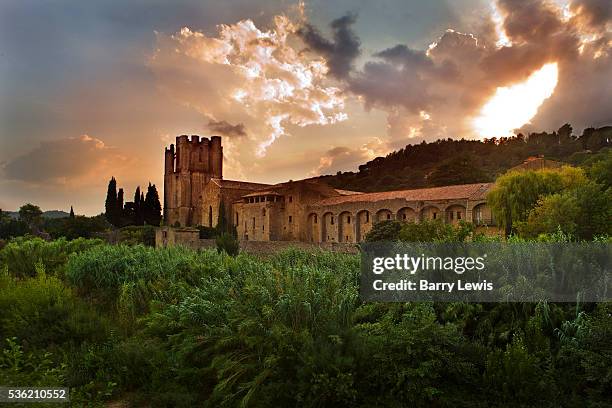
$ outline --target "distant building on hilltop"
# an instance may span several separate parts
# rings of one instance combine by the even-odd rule
[[[478,225],[495,225],[490,209],[486,205],[486,195],[494,183],[484,183],[372,193],[366,193],[336,189],[319,181],[309,179],[272,185],[222,179],[223,154],[220,137],[202,138],[195,136],[178,136],[175,144],[165,149],[164,202],[164,219],[167,226],[187,227],[194,226],[215,227],[219,218],[219,212],[223,207],[226,220],[235,226],[240,240],[261,241],[285,241],[353,243],[362,241],[374,223],[384,220],[397,220],[406,222],[438,219],[454,224],[462,220],[471,221]]]

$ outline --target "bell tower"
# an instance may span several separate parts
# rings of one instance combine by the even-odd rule
[[[177,225],[186,226],[201,225],[200,215],[202,211],[198,207],[203,190],[207,183],[212,179],[222,179],[223,151],[220,136],[213,136],[209,139],[205,137],[181,135],[176,138],[176,149],[173,143],[169,148],[165,148],[164,201],[164,223],[169,226]]]

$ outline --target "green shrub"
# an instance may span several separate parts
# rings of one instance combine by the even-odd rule
[[[197,285],[203,277],[224,273],[225,269],[223,257],[211,250],[198,252],[182,247],[174,247],[159,249],[137,245],[133,246],[121,245],[104,245],[72,256],[66,266],[66,279],[82,293],[115,305],[118,312],[128,322],[147,311],[150,300],[173,301],[177,295],[176,289],[182,284]]]
[[[124,227],[119,230],[119,242],[128,245],[134,245],[141,244],[146,246],[155,247],[155,227],[148,225],[144,226],[130,226]]]
[[[0,239],[9,239],[26,235],[30,230],[28,226],[24,221],[12,219],[0,219]]]
[[[239,254],[240,249],[238,240],[231,234],[225,232],[216,237],[216,242],[217,250],[220,252],[224,252],[231,256],[235,256]]]
[[[61,238],[63,237],[69,240],[80,238],[93,238],[111,228],[111,226],[103,215],[97,215],[99,216],[91,217],[82,216],[46,219],[45,218],[43,227],[44,231],[50,234],[55,239]]]
[[[38,350],[35,352],[26,352],[17,337],[8,337],[0,341],[0,383],[4,386],[23,386],[26,384],[31,387],[51,386],[58,387],[64,386],[65,382],[65,375],[66,367],[63,363],[56,361],[56,356],[52,353]]]
[[[44,267],[47,274],[54,275],[60,273],[71,254],[83,252],[91,248],[102,246],[104,242],[98,239],[85,239],[81,238],[70,241],[63,238],[52,241],[46,241],[40,238],[28,237],[22,237],[10,241],[0,252],[0,262],[8,266],[8,272],[13,276],[22,278],[35,276],[36,272],[36,264],[41,263]]]
[[[399,239],[399,234],[403,224],[399,221],[391,220],[385,220],[374,224],[372,228],[365,237],[365,242],[388,241],[394,241]]]
[[[372,229],[365,237],[366,242],[386,241],[425,242],[463,242],[469,239],[479,239],[474,235],[475,229],[473,224],[461,221],[456,225],[452,225],[439,220],[425,220],[418,222],[402,222],[394,220],[389,221],[385,220],[375,224]]]
[[[104,338],[108,330],[108,323],[97,315],[95,311],[75,296],[71,289],[67,288],[58,278],[45,275],[42,263],[36,266],[38,273],[36,277],[22,280],[17,280],[5,274],[0,280],[0,330],[4,337],[16,337],[25,342],[28,346],[48,349],[72,343],[78,344],[84,341],[96,341]]]

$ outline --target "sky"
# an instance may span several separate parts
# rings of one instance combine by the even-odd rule
[[[204,1],[136,0],[76,1],[3,0],[0,4],[0,208],[12,211],[29,201],[47,210],[74,208],[77,214],[95,215],[103,211],[107,182],[114,175],[129,198],[137,185],[155,184],[163,189],[163,149],[180,134],[222,135],[225,155],[224,178],[273,183],[345,171],[411,143],[447,138],[477,139],[507,136],[519,131],[552,131],[569,122],[577,135],[585,128],[612,124],[612,3],[608,0],[495,0],[419,1],[415,0],[347,1]]]

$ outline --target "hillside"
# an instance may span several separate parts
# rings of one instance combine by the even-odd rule
[[[65,218],[70,216],[70,214],[64,211],[58,210],[49,210],[43,212],[42,217],[46,219],[54,219]],[[5,214],[14,219],[18,219],[19,217],[19,212],[17,211],[6,211]]]
[[[612,126],[585,129],[581,136],[572,135],[571,125],[565,125],[557,131],[550,133],[532,133],[526,136],[521,134],[508,138],[477,140],[455,140],[449,139],[407,146],[384,157],[379,157],[359,167],[359,172],[340,172],[335,175],[320,176],[319,179],[337,188],[370,192],[438,186],[493,181],[495,177],[532,156],[542,156],[546,158],[577,164],[586,159],[591,154],[611,145],[612,137]]]

